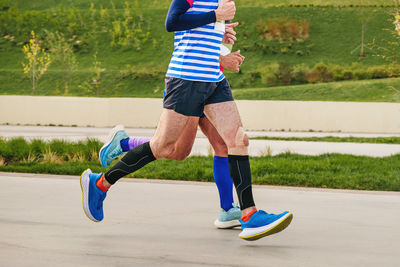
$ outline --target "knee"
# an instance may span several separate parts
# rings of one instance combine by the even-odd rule
[[[157,146],[155,150],[156,151],[153,151],[154,156],[158,159],[163,158],[171,159],[171,155],[173,155],[174,150],[174,146],[172,145],[166,145],[162,146]]]
[[[169,159],[177,161],[182,161],[191,153],[183,152],[177,153],[177,151],[172,152],[168,158]]]
[[[228,148],[226,144],[221,139],[221,142],[216,142],[212,143],[213,148],[215,153],[215,155],[220,156],[227,156],[228,152]]]
[[[226,144],[228,148],[239,147],[248,147],[249,145],[249,141],[248,137],[243,128],[244,127],[239,127],[236,132],[229,135],[226,141]]]
[[[175,147],[172,148],[174,149],[167,151],[168,154],[164,157],[171,160],[182,161],[190,154],[190,150],[186,149],[187,150],[178,149]]]

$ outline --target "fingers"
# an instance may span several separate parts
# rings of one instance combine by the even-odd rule
[[[239,23],[238,22],[227,24],[225,25],[227,29],[230,28],[231,29],[239,25]]]
[[[242,60],[243,62],[245,58],[245,57],[240,54],[240,50],[236,51],[230,54],[240,57]]]
[[[236,31],[235,31],[231,28],[226,28],[225,30],[225,34],[229,34],[236,35]]]
[[[226,33],[225,36],[226,39],[231,39],[235,41],[237,40],[236,36],[232,34],[228,33]]]

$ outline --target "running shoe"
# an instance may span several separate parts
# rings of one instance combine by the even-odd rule
[[[242,231],[239,235],[239,237],[245,240],[249,241],[253,241],[266,236],[277,233],[285,229],[290,223],[292,221],[293,215],[291,212],[286,211],[280,214],[274,215],[276,214],[269,214],[264,211],[260,210],[253,214],[247,222],[240,220],[242,227]]]
[[[240,208],[236,204],[232,203],[232,208],[231,208],[227,211],[226,211],[222,209],[221,210],[218,217],[215,221],[214,224],[217,228],[222,229],[227,229],[231,228],[242,225],[239,221],[241,217],[241,212]]]
[[[125,139],[129,137],[125,131],[123,125],[118,125],[112,129],[105,144],[102,147],[99,152],[99,158],[102,166],[105,167],[109,167],[113,160],[124,154],[121,147],[120,142]]]
[[[98,174],[94,173],[89,169],[87,169],[81,174],[80,182],[82,193],[83,210],[84,210],[86,216],[91,220],[95,222],[98,222],[104,219],[103,210],[103,202],[108,192],[103,191],[98,188],[96,184],[97,180],[101,177],[102,173]]]

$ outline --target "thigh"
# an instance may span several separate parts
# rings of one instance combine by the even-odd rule
[[[224,102],[220,103],[205,105],[205,113],[207,117],[217,130],[225,142],[229,146],[228,142],[235,139],[239,127],[242,127],[240,116],[235,101]]]
[[[190,153],[192,149],[195,139],[199,123],[199,118],[197,117],[190,117],[188,120],[183,132],[182,133],[175,144],[173,154],[170,156],[174,159],[178,160],[182,160],[187,157]]]
[[[190,117],[180,114],[172,110],[168,109],[163,109],[156,131],[153,137],[150,142],[151,148],[154,155],[157,158],[165,157],[168,152],[173,152],[173,147],[181,135],[184,131]]]
[[[223,157],[227,157],[228,153],[228,150],[226,145],[224,141],[213,124],[209,121],[207,117],[204,117],[200,118],[199,123],[200,128],[202,131],[207,137],[214,150],[216,156]]]

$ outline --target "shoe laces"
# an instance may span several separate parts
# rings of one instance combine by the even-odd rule
[[[122,150],[121,148],[117,146],[115,149],[110,152],[110,156],[111,158],[115,158],[119,156],[120,155],[121,155]]]

